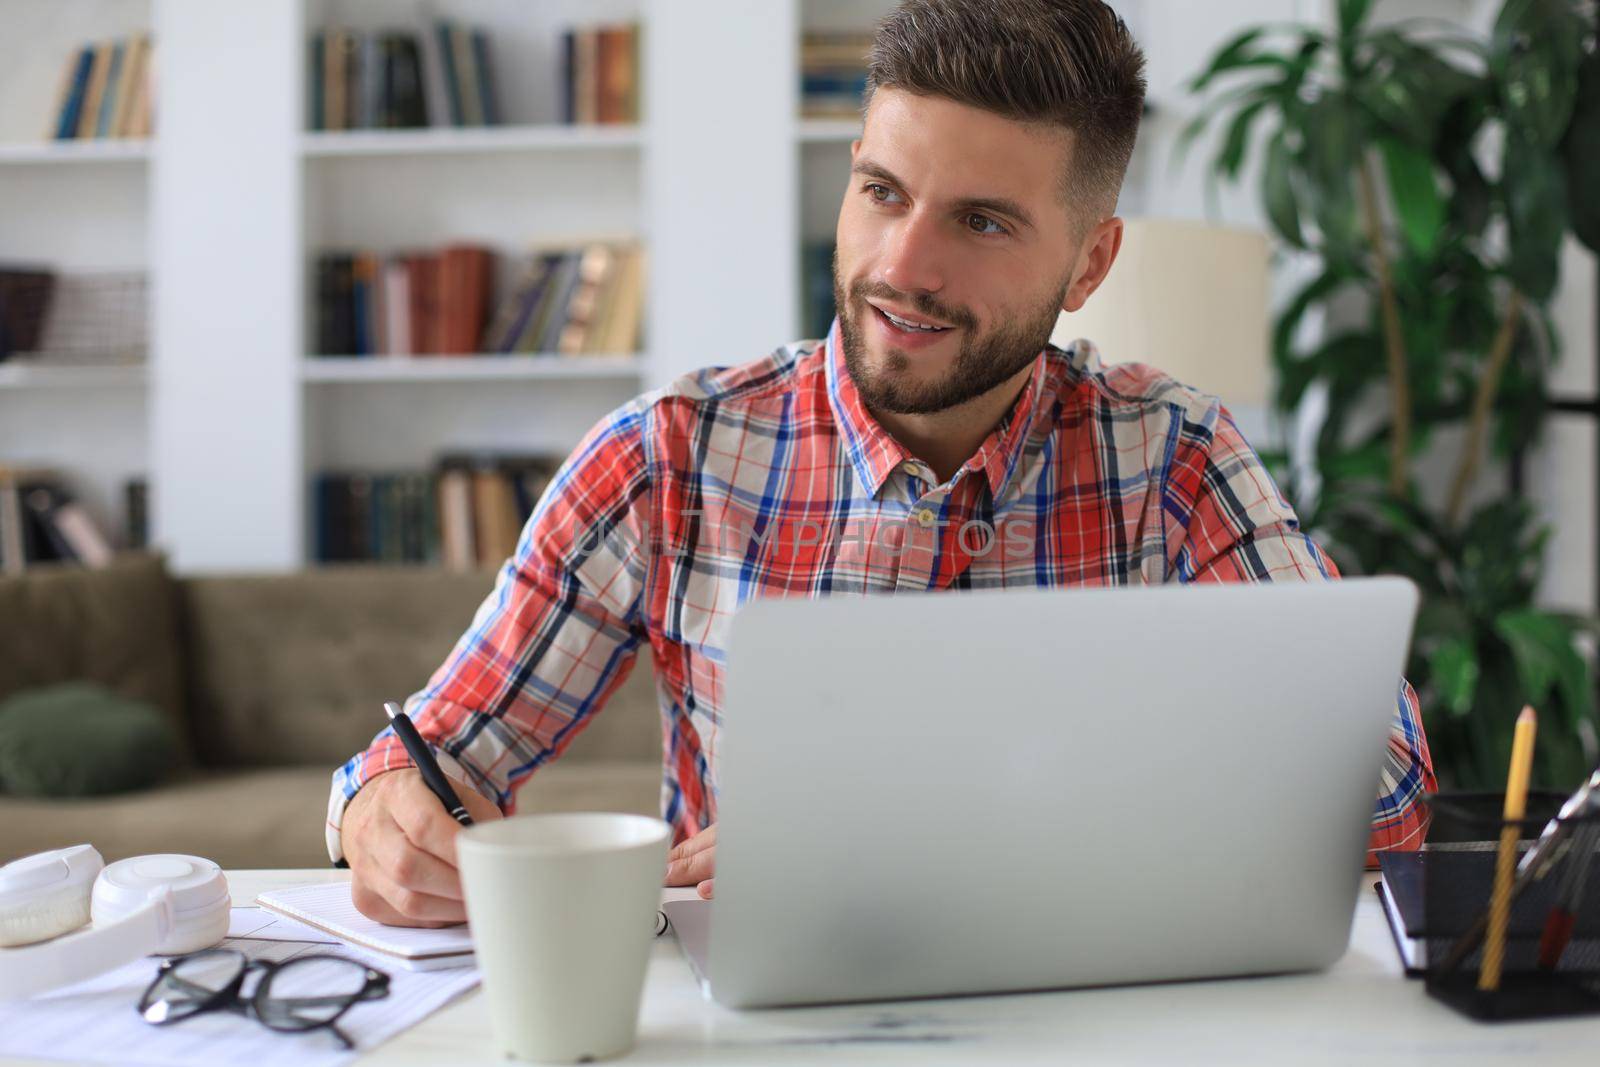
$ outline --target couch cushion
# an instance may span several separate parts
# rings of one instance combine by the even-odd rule
[[[64,564],[37,564],[20,575],[0,577],[0,699],[19,691],[67,681],[97,681],[124,698],[151,703],[170,719],[182,742],[181,758],[187,760],[192,750],[185,706],[175,588],[160,554],[122,554],[103,570]]]
[[[296,574],[183,578],[181,587],[196,734],[204,760],[214,766],[314,763],[330,770],[364,748],[384,726],[383,701],[400,700],[423,687],[448,656],[494,585],[495,570],[453,574],[442,570],[374,565],[324,567]],[[660,763],[661,729],[648,653],[644,652],[610,704],[562,756],[561,764],[601,759]]]
[[[0,791],[11,795],[67,797],[112,794],[146,788],[160,781],[176,762],[178,740],[174,728],[162,712],[147,703],[125,699],[94,682],[67,682],[16,693],[0,701]]]
[[[323,831],[332,771],[327,767],[278,767],[229,771],[195,770],[157,789],[115,797],[49,800],[0,796],[0,864],[24,855],[83,842],[94,844],[108,863],[132,855],[172,852],[208,857],[226,868],[325,867],[328,863]],[[570,764],[564,759],[535,773],[519,795],[518,812],[612,810],[658,815],[661,774],[660,762]]]

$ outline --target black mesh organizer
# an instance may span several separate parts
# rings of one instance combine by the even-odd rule
[[[1429,994],[1462,1013],[1483,1021],[1505,1021],[1600,1012],[1600,882],[1600,813],[1558,816],[1546,805],[1529,802],[1528,817],[1511,823],[1501,819],[1502,797],[1483,794],[1431,797],[1432,821],[1422,865],[1426,954],[1423,972]],[[1519,838],[1498,988],[1478,988],[1501,830],[1514,825]],[[1522,862],[1536,846],[1540,850],[1533,862]],[[1524,870],[1541,872],[1537,878],[1523,875]]]

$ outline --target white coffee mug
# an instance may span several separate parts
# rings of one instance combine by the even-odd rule
[[[671,829],[660,819],[617,813],[527,814],[466,827],[455,839],[465,903],[498,1051],[538,1062],[568,1063],[619,1056],[633,1048]]]

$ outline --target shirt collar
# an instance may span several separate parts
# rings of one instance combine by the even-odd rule
[[[859,481],[875,499],[892,471],[912,456],[867,410],[844,362],[839,320],[834,318],[826,342],[825,362],[828,396],[833,415]],[[982,471],[995,502],[1000,501],[1021,456],[1036,413],[1042,405],[1040,395],[1046,381],[1046,360],[1041,352],[1017,400],[962,467],[969,472]]]

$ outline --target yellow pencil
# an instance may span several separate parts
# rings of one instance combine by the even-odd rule
[[[1503,813],[1506,824],[1501,830],[1484,950],[1477,987],[1481,991],[1493,991],[1499,988],[1509,913],[1512,878],[1515,866],[1520,820],[1524,818],[1537,724],[1536,711],[1530,706],[1525,706],[1516,722]]]

